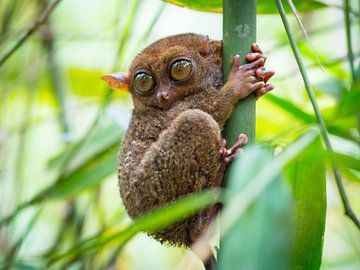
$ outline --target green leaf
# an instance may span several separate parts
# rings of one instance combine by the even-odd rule
[[[267,94],[264,98],[268,100],[277,106],[282,109],[287,113],[293,116],[298,120],[303,122],[306,124],[318,124],[315,116],[302,110],[299,106],[285,99],[275,95]],[[338,136],[344,138],[357,142],[359,142],[359,138],[350,131],[349,132],[349,127],[345,120],[338,123],[328,123],[328,130],[330,133]],[[349,100],[350,104],[354,104],[354,103]],[[334,122],[329,120],[328,122]]]
[[[95,158],[102,152],[116,144],[120,145],[124,133],[123,129],[116,124],[112,122],[104,127],[96,128],[89,136],[81,147],[78,154],[76,156],[71,162],[69,170],[73,171],[82,166],[87,162]],[[67,148],[62,152],[58,155],[49,161],[48,167],[52,169],[62,169],[67,159],[69,154],[73,152],[75,148],[79,147],[82,142],[76,142],[75,144]]]
[[[320,138],[308,146],[306,150],[294,160],[286,166],[285,173],[291,185],[295,201],[294,218],[294,245],[292,251],[292,264],[291,269],[319,269],[321,264],[321,259],[325,226],[326,210],[326,185],[325,162],[325,153]]]
[[[338,117],[342,117],[345,118],[353,115],[359,115],[360,113],[360,89],[354,87],[351,91],[345,92],[338,106]]]
[[[335,164],[346,167],[347,168],[355,170],[359,172],[360,172],[360,159],[355,157],[344,154],[338,153],[332,153],[330,157],[333,161]]]
[[[116,172],[118,161],[117,155],[119,146],[117,142],[109,148],[105,150],[92,159],[91,159],[75,170],[68,175],[64,178],[60,178],[55,184],[51,186],[40,195],[39,199],[59,199],[73,195],[74,195],[83,190],[94,186],[98,184],[106,177]]]
[[[185,7],[196,10],[208,12],[215,12],[220,13],[223,9],[223,0],[163,0],[166,2],[180,6]],[[302,0],[295,0],[293,1],[299,12],[311,11],[317,9],[327,7],[327,5],[323,3],[316,1],[306,0],[300,1]],[[278,14],[276,7],[272,1],[258,0],[257,3],[257,14]],[[286,6],[285,8],[286,12],[291,12],[290,7]]]
[[[118,229],[111,228],[111,230],[102,232],[100,235],[87,239],[73,247],[61,255],[56,255],[50,259],[49,265],[61,260],[66,260],[70,261],[80,254],[83,256],[89,252],[113,245],[122,246],[130,239],[139,232],[144,231],[148,232],[162,229],[168,226],[205,208],[215,203],[219,200],[220,190],[207,190],[202,192],[191,194],[183,197],[178,200],[167,205],[151,211],[138,218],[132,223],[124,228]]]
[[[268,150],[261,148],[257,150],[259,146],[247,148],[242,158],[235,160],[234,170],[230,171],[230,194],[221,216],[223,233],[224,237],[220,244],[221,248],[219,256],[219,263],[220,269],[233,269],[234,265],[239,266],[239,269],[289,269],[292,247],[290,236],[292,227],[291,202],[289,191],[282,180],[281,172],[285,165],[305,151],[319,136],[319,131],[311,130],[291,144],[279,155],[275,158],[270,158]],[[259,258],[266,258],[264,265]],[[257,245],[257,241],[264,245]],[[266,215],[269,211],[272,215]],[[261,239],[257,238],[261,234]]]
[[[219,258],[219,269],[223,270],[232,269],[289,269],[290,263],[290,257],[292,217],[292,200],[290,191],[279,170],[272,178],[272,182],[268,185],[258,197],[248,208],[244,213],[239,221],[227,232],[221,243],[221,248]],[[238,175],[232,175],[231,180],[228,186],[230,194],[234,195],[246,186],[255,176],[258,172],[259,168],[263,168],[273,160],[271,152],[264,147],[257,146],[245,152],[246,158],[242,158],[236,165]]]
[[[316,123],[316,119],[315,116],[304,111],[302,109],[291,102],[285,99],[275,95],[269,94],[265,96],[266,99],[270,101],[284,110],[288,113],[291,114],[299,120],[300,120],[306,123],[312,124]]]

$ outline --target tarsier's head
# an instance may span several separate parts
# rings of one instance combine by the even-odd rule
[[[134,60],[130,68],[129,73],[118,73],[106,75],[102,77],[112,88],[126,90],[130,91],[133,97],[135,106],[148,106],[169,109],[177,102],[187,97],[198,93],[208,87],[220,87],[222,83],[221,60],[221,41],[212,40],[205,36],[194,34],[180,34],[161,39],[152,44],[141,52]]]

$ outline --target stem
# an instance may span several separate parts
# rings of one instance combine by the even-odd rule
[[[251,49],[251,45],[256,39],[256,0],[223,0],[223,7],[223,77],[225,82],[231,69],[231,60],[235,54],[239,54],[241,58],[241,64],[246,63],[246,55]],[[244,133],[248,136],[250,143],[255,143],[255,132],[256,102],[255,95],[252,94],[238,103],[234,109],[231,116],[225,125],[224,134],[228,144],[232,145],[235,141],[239,134]],[[234,163],[230,163],[226,170],[225,179],[225,183],[237,181],[236,176],[237,169]],[[221,238],[220,247],[222,244],[224,238]]]
[[[251,45],[256,39],[256,0],[224,0],[223,5],[223,68],[224,80],[227,78],[231,67],[230,63],[233,56],[240,53],[242,64],[246,62],[246,56],[248,52],[250,52]],[[248,136],[250,144],[255,142],[255,103],[256,101],[254,95],[251,95],[245,99],[240,101],[236,106],[230,118],[226,124],[224,133],[228,143],[232,144],[240,133],[244,133]],[[228,170],[232,169],[231,163]]]
[[[320,127],[321,134],[328,152],[332,153],[334,152],[329,138],[325,122],[322,116],[318,105],[309,79],[304,65],[295,41],[290,29],[289,23],[286,16],[281,0],[275,0],[282,20],[293,52],[305,85],[306,90],[312,104],[315,114],[318,123]],[[354,223],[356,227],[360,229],[360,222],[354,213],[350,205],[343,183],[342,178],[335,164],[332,161],[333,172],[343,205],[345,213]]]
[[[355,71],[354,62],[355,56],[352,47],[352,43],[351,26],[350,13],[351,11],[350,4],[349,0],[343,0],[344,4],[343,12],[344,10],[345,29],[346,33],[347,51],[347,56],[349,63],[352,80],[351,81],[351,88],[354,89],[360,86],[360,81],[359,74],[360,70],[359,68],[357,72]],[[360,114],[357,115],[358,132],[360,135]],[[359,8],[360,6],[360,0],[359,2]]]
[[[33,23],[25,32],[15,45],[1,58],[0,59],[0,67],[9,59],[12,54],[16,52],[16,50],[20,48],[30,36],[32,36],[47,19],[56,6],[60,3],[61,0],[55,0],[50,4],[49,4],[45,9]]]
[[[68,142],[70,132],[69,125],[67,119],[65,105],[64,89],[63,84],[63,79],[61,75],[59,64],[58,64],[54,50],[55,37],[54,36],[51,23],[48,20],[44,25],[44,31],[42,32],[43,42],[47,52],[47,56],[48,66],[50,74],[53,93],[59,109],[58,120],[62,130],[63,138]]]
[[[350,5],[349,0],[344,0],[343,2],[344,8],[343,6],[345,24],[346,38],[347,49],[348,55],[347,54],[350,67],[350,70],[352,78],[352,82],[356,81],[355,80],[355,76],[354,61],[354,54],[352,48],[351,28],[350,15]]]

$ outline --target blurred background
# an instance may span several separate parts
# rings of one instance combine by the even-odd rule
[[[17,211],[10,222],[0,228],[0,261],[11,258],[10,268],[29,269],[42,269],[47,258],[105,230],[114,227],[120,228],[130,222],[119,197],[116,172],[118,151],[131,114],[132,103],[128,93],[111,90],[99,79],[101,75],[118,71],[126,71],[135,55],[155,40],[173,34],[191,32],[209,35],[212,39],[222,39],[222,15],[195,11],[154,0],[131,1],[117,0],[68,1],[63,0],[54,10],[46,23],[0,66],[0,216],[5,217]],[[329,128],[340,131],[331,137],[337,152],[359,158],[359,136],[355,117],[339,113],[339,104],[349,98],[346,93],[351,86],[342,1],[327,1],[330,7],[300,14],[310,40],[304,37],[293,16],[289,18],[299,46],[305,59],[310,78],[316,92],[316,96]],[[267,67],[277,72],[273,80],[276,87],[275,92],[257,101],[257,141],[281,148],[293,140],[300,132],[313,124],[313,113],[279,16],[275,15],[258,15],[257,41],[268,58]],[[124,246],[114,246],[97,252],[91,256],[81,256],[57,267],[73,269],[173,269],[188,252],[184,249],[161,245],[141,232]],[[360,234],[344,215],[333,177],[329,174],[327,182],[328,203],[322,269],[360,269]],[[0,5],[0,59],[13,47],[48,4],[46,0],[31,1],[1,0]],[[349,170],[345,177],[345,186],[355,212],[360,216],[360,178],[358,172]],[[359,66],[360,39],[359,1],[353,1],[353,49]],[[202,269],[200,261],[193,256],[192,269]]]

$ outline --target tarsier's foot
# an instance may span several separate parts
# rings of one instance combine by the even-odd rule
[[[232,60],[232,68],[228,80],[232,87],[236,89],[240,98],[243,98],[250,94],[250,93],[255,92],[256,99],[270,91],[275,87],[273,85],[268,83],[269,79],[276,73],[273,71],[269,71],[265,69],[264,65],[266,58],[258,46],[255,42],[252,46],[252,52],[247,55],[248,64],[240,65],[240,55],[235,55]]]
[[[221,162],[226,165],[227,164],[235,158],[238,154],[240,150],[240,148],[248,143],[248,137],[244,134],[240,134],[237,138],[237,139],[235,143],[231,148],[227,149],[226,146],[226,141],[224,138],[223,143],[223,144],[220,150],[221,158]]]

